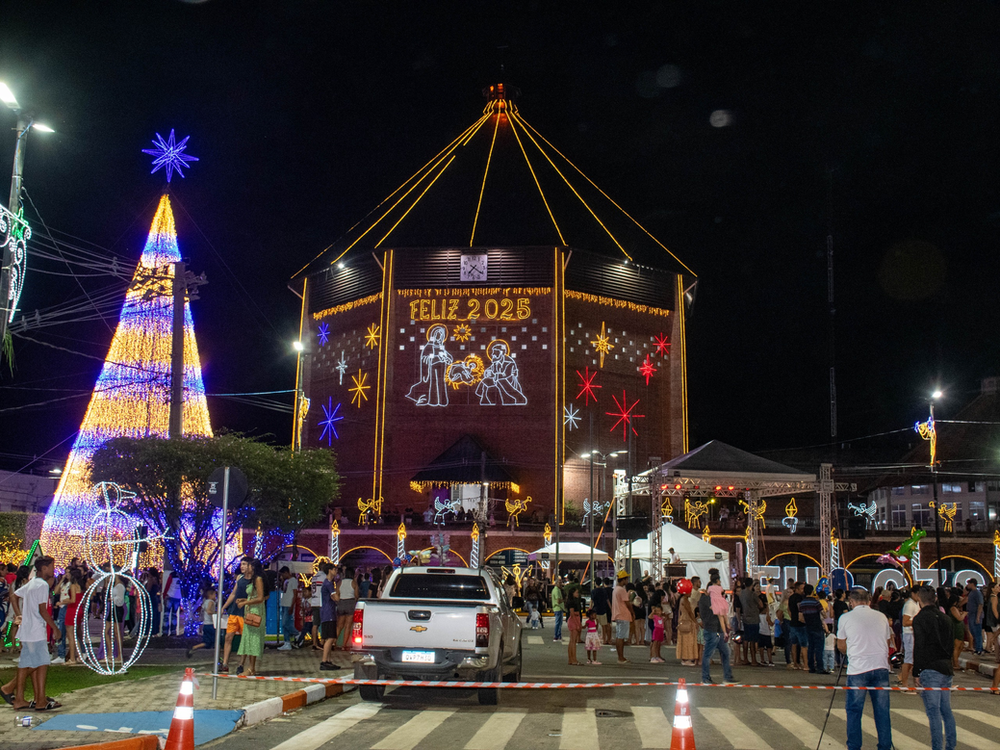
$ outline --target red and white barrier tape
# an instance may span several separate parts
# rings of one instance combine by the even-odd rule
[[[579,688],[664,687],[678,686],[680,682],[670,681],[555,683],[551,682],[518,682],[514,683],[500,682],[401,680],[379,680],[339,678],[266,676],[258,675],[248,677],[220,673],[217,677],[233,679],[353,685],[459,688],[550,689]],[[974,692],[989,692],[991,687],[971,687],[953,686],[949,688],[937,687],[918,687],[914,688],[825,685],[782,685],[748,684],[730,685],[722,684],[685,682],[686,688],[753,688],[799,690],[865,690],[913,693],[925,691]],[[201,673],[202,677],[214,677],[213,673]]]

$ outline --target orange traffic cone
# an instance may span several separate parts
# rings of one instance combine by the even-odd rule
[[[164,750],[194,750],[193,696],[194,684],[194,674],[192,668],[186,668]]]
[[[670,750],[695,750],[695,744],[687,690],[685,680],[681,678],[677,689],[672,734],[671,739]]]

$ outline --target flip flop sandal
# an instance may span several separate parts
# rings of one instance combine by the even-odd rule
[[[49,699],[47,703],[44,707],[35,707],[33,700],[30,708],[39,712],[54,710],[62,707],[62,704],[58,702],[53,699]]]
[[[6,702],[10,705],[13,705],[15,697],[14,694],[8,694],[4,692],[0,688],[0,697]]]

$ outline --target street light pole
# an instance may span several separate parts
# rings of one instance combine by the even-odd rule
[[[933,435],[931,447],[931,471],[933,487],[933,501],[934,527],[939,576],[939,586],[946,585],[945,572],[942,555],[938,501],[937,470],[936,431],[933,396],[930,405],[930,413],[929,417],[930,429]]]

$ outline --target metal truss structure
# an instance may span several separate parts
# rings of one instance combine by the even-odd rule
[[[649,496],[651,500],[652,529],[658,531],[664,522],[661,508],[665,498],[690,498],[694,497],[739,498],[746,504],[748,524],[746,538],[746,573],[752,576],[759,567],[758,556],[760,552],[763,521],[760,503],[765,498],[793,495],[801,493],[818,493],[820,515],[821,561],[824,575],[830,575],[832,555],[829,542],[833,530],[834,500],[836,492],[856,492],[856,483],[835,483],[832,478],[832,464],[821,464],[819,480],[781,480],[749,479],[745,476],[724,477],[720,475],[713,477],[683,476],[661,477],[659,467],[633,477],[630,482],[622,476],[615,484],[616,511],[620,517],[628,512],[631,498],[637,496]],[[652,570],[662,570],[662,540],[659,533],[655,533],[651,544]],[[629,541],[618,540],[616,548],[616,564],[620,567],[627,564]]]

